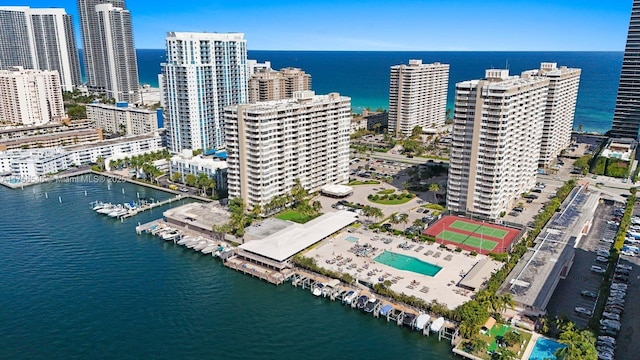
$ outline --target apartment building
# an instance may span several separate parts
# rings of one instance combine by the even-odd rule
[[[125,102],[121,102],[114,105],[98,103],[87,104],[86,108],[87,114],[87,118],[92,122],[93,127],[101,129],[108,133],[118,133],[124,135],[141,135],[158,130],[158,115],[156,111],[146,109],[132,106]]]
[[[309,191],[318,191],[324,185],[347,183],[349,174],[349,136],[351,117],[351,99],[332,92],[327,95],[315,95],[313,91],[294,92],[294,98],[233,106],[225,108],[228,162],[228,185],[230,198],[241,197],[249,208],[258,205],[263,206],[275,197],[288,193],[294,184],[294,179],[299,179],[303,187]]]
[[[171,178],[175,172],[182,175],[182,181],[184,184],[186,175],[191,174],[197,177],[202,173],[205,173],[211,179],[215,181],[215,190],[218,192],[225,192],[227,189],[227,162],[223,160],[210,156],[202,156],[204,155],[193,156],[191,150],[183,150],[182,152],[171,157],[169,169]]]
[[[26,69],[49,70],[57,70],[60,76],[60,84],[63,90],[71,91],[81,83],[79,60],[71,18],[64,9],[56,8],[32,8],[24,6],[0,6],[0,70],[15,66],[21,66]]]
[[[581,73],[581,69],[573,68],[569,68],[565,66],[558,67],[557,63],[549,62],[545,62],[541,64],[540,69],[528,71],[526,73],[537,76],[543,76],[549,78],[549,85],[541,145],[539,167],[546,167],[565,149],[569,147],[573,128],[574,118]]]
[[[284,68],[279,71],[265,68],[256,69],[256,70],[249,80],[249,102],[254,103],[260,101],[266,101],[290,98],[293,96],[293,92],[298,91],[311,90],[311,76],[300,69],[296,68]]]
[[[0,151],[31,148],[45,148],[56,147],[93,142],[103,140],[102,131],[101,129],[80,129],[78,130],[70,130],[30,136],[26,137],[21,137],[4,140],[0,140]]]
[[[163,102],[166,127],[169,135],[169,148],[176,153],[186,149],[218,149],[225,146],[224,106],[248,102],[247,54],[246,41],[243,33],[209,33],[169,32],[166,41],[166,63],[162,64],[163,73],[159,80],[164,98]]]
[[[0,70],[0,121],[7,124],[40,125],[53,121],[59,121],[66,117],[63,101],[59,75],[57,71],[25,69],[21,67],[13,67],[7,70]]]
[[[391,67],[389,101],[388,130],[398,136],[410,136],[417,125],[423,128],[434,128],[444,125],[446,114],[446,104],[449,73],[449,65],[436,62],[431,64],[423,64],[421,60],[410,60],[408,65],[396,65]]]
[[[486,70],[485,79],[466,81],[456,84],[456,93],[450,162],[447,189],[447,205],[450,210],[460,212],[468,212],[492,218],[497,218],[512,206],[521,194],[532,188],[535,184],[541,145],[549,85],[550,79],[545,76],[533,76],[525,72],[522,76],[509,76],[509,70]]]

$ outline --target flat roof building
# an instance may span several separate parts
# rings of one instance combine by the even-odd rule
[[[115,105],[98,103],[86,104],[87,117],[93,124],[94,128],[98,128],[108,133],[126,135],[140,135],[152,132],[158,130],[158,115],[156,111],[150,110],[143,108],[131,106],[128,103],[124,102]]]
[[[11,124],[34,125],[42,125],[52,121],[60,121],[66,117],[58,71],[24,69],[18,66],[5,70],[0,70],[0,122]]]
[[[249,94],[249,102],[254,103],[260,101],[267,101],[292,98],[295,91],[311,90],[311,76],[298,68],[287,67],[277,71],[267,68],[256,69],[255,73],[251,75],[248,86]]]
[[[166,63],[162,63],[162,73],[160,84],[164,98],[165,123],[169,136],[169,148],[176,153],[186,149],[199,149],[206,150],[223,148],[225,144],[224,107],[248,102],[247,53],[246,41],[243,33],[231,33],[225,34],[213,33],[169,32],[166,39]]]
[[[294,98],[225,107],[228,162],[228,185],[230,198],[241,197],[249,208],[259,204],[263,209],[273,198],[289,193],[297,178],[307,191],[319,191],[324,185],[347,183],[349,175],[349,131],[351,116],[351,107],[350,98],[334,93],[326,95],[315,95],[312,91],[294,92]]]
[[[78,50],[76,44],[71,17],[61,8],[33,8],[22,6],[1,6],[0,11],[0,69],[4,69],[14,66],[21,66],[27,69],[48,70],[57,70],[60,76],[60,85],[64,91],[71,91],[81,84]]]
[[[394,133],[398,136],[411,136],[413,130],[417,125],[423,128],[444,126],[446,114],[446,106],[449,72],[449,65],[436,62],[431,64],[423,64],[421,60],[409,60],[409,65],[396,65],[391,67],[389,101],[388,128],[389,132]]]
[[[447,188],[447,206],[451,211],[472,213],[495,219],[512,206],[521,194],[529,190],[535,185],[545,113],[549,80],[545,77],[533,76],[525,74],[521,77],[509,75],[508,70],[487,70],[485,79],[467,81],[456,84],[456,92],[449,172]]]

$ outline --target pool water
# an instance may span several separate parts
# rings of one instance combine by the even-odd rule
[[[359,240],[359,238],[358,237],[350,236],[344,239],[345,240],[351,242],[355,242]]]
[[[385,251],[375,258],[375,261],[395,268],[401,270],[405,270],[433,277],[443,268],[430,263],[422,261],[413,257],[386,251]]]
[[[528,360],[553,360],[557,359],[555,355],[556,351],[564,346],[564,345],[553,340],[547,338],[539,337],[536,342],[532,352]]]

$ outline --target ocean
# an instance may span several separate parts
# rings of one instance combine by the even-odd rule
[[[9,359],[363,359],[454,359],[447,341],[438,342],[436,337],[425,337],[415,332],[323,298],[318,298],[287,283],[277,287],[225,267],[216,259],[147,235],[136,235],[134,226],[159,218],[166,207],[145,212],[122,222],[90,211],[89,203],[96,200],[120,203],[142,197],[164,199],[169,194],[127,183],[107,183],[101,178],[92,182],[42,184],[20,190],[11,190],[0,186],[0,248],[0,359]]]
[[[610,129],[614,111],[623,52],[367,52],[335,51],[249,51],[248,57],[262,62],[271,60],[272,68],[295,67],[301,68],[312,76],[312,89],[319,94],[338,92],[352,98],[352,107],[357,113],[366,108],[388,108],[388,98],[390,66],[408,63],[409,59],[422,59],[424,63],[438,62],[450,64],[450,72],[448,98],[448,108],[453,108],[453,102],[456,82],[484,77],[484,70],[490,68],[508,68],[512,74],[519,74],[523,71],[538,68],[541,62],[557,62],[559,66],[563,65],[582,69],[581,79],[574,123],[574,128],[581,126],[584,131],[604,133]],[[160,63],[164,60],[165,50],[139,49],[137,53],[138,59],[139,75],[141,83],[157,86],[157,75],[161,72]]]

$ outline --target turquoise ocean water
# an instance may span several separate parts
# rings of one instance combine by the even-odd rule
[[[452,109],[455,83],[472,79],[482,78],[486,68],[509,68],[512,74],[518,74],[525,70],[538,68],[541,62],[556,62],[560,65],[581,68],[582,74],[574,124],[575,129],[580,124],[585,131],[605,132],[610,129],[614,110],[623,53],[619,52],[341,52],[319,51],[249,51],[249,58],[262,62],[270,60],[274,69],[290,66],[299,67],[312,75],[312,88],[320,94],[336,91],[352,98],[352,107],[358,112],[367,107],[374,109],[380,108],[388,108],[389,66],[405,63],[410,59],[421,59],[425,62],[438,62],[450,64],[448,107]],[[141,82],[157,87],[157,75],[160,71],[160,64],[164,59],[164,50],[138,50],[139,73]]]
[[[19,190],[0,189],[0,359],[349,359],[447,359],[453,357],[447,344],[343,306],[286,284],[277,287],[226,268],[217,260],[147,235],[136,236],[135,225],[161,217],[161,208],[121,222],[95,213],[89,209],[89,202],[96,200],[116,202],[130,201],[138,196],[162,199],[166,194],[129,184],[115,183],[108,187],[106,182],[68,183],[45,184]]]

